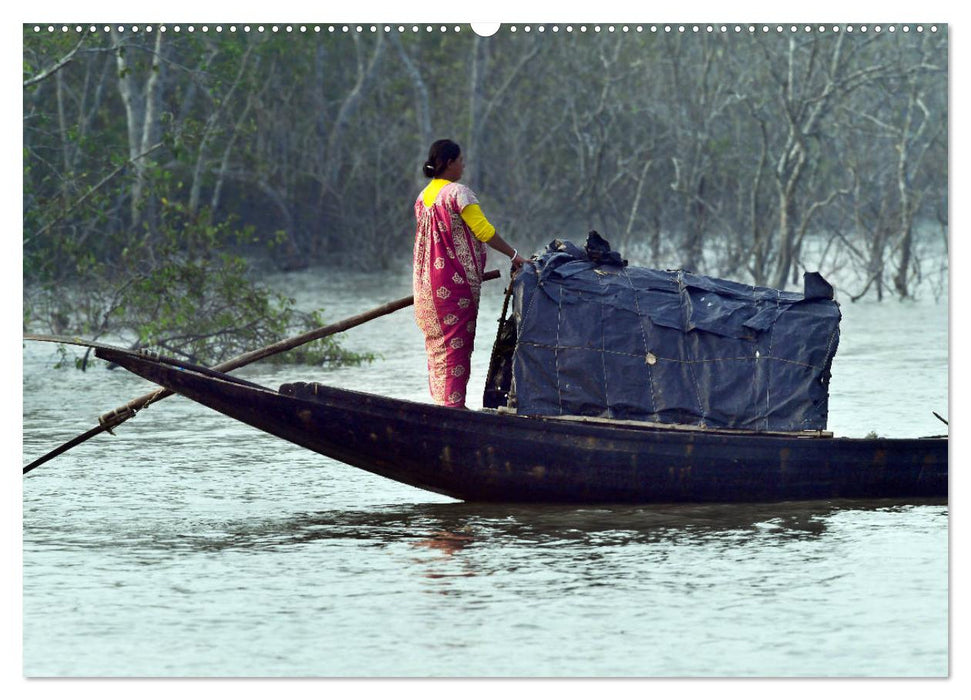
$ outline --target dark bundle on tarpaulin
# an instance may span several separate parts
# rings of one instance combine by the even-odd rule
[[[523,415],[574,415],[762,431],[826,430],[830,371],[838,343],[841,314],[831,286],[817,273],[806,273],[804,294],[752,286],[680,271],[663,271],[630,266],[593,231],[584,250],[567,241],[555,240],[512,280],[512,316],[501,323],[486,384],[485,407],[508,407]]]

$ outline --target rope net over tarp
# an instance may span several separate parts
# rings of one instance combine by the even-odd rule
[[[488,377],[485,405],[504,405],[524,415],[572,415],[764,431],[826,430],[830,368],[838,345],[841,314],[831,286],[817,273],[805,273],[805,293],[794,293],[707,277],[680,270],[664,271],[630,266],[594,231],[583,249],[567,241],[555,240],[516,276],[512,284],[512,316],[506,324],[515,326],[515,342],[496,343],[511,355],[507,392],[490,391],[499,378]]]

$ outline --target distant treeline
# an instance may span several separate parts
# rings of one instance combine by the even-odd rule
[[[470,28],[397,26],[257,28],[147,26],[50,31],[24,26],[24,282],[50,287],[86,279],[119,287],[150,267],[161,249],[172,259],[233,251],[285,265],[334,263],[373,270],[410,262],[414,197],[424,184],[419,170],[431,141],[448,136],[462,144],[467,164],[464,180],[479,193],[485,212],[520,249],[538,249],[554,237],[581,239],[592,229],[644,264],[688,269],[776,287],[793,286],[806,266],[853,270],[857,292],[908,297],[927,267],[917,229],[947,236],[948,26],[782,28],[653,31],[648,27],[503,27],[494,37],[478,37]]]

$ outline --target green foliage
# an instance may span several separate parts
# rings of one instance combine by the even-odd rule
[[[234,227],[230,221],[211,225],[207,211],[189,212],[184,205],[163,198],[159,229],[153,237],[142,240],[141,245],[124,250],[119,263],[129,280],[122,302],[107,315],[107,326],[134,336],[137,347],[148,347],[201,364],[213,365],[235,356],[323,325],[319,312],[303,313],[294,308],[294,300],[279,294],[252,280],[246,262],[239,256],[224,251],[229,245],[252,240],[252,229]],[[374,357],[344,351],[333,338],[326,338],[282,356],[276,360],[316,364],[361,363]]]
[[[226,221],[211,224],[209,211],[190,212],[185,205],[159,196],[157,224],[138,237],[114,240],[118,247],[114,254],[95,256],[82,249],[70,251],[80,285],[73,293],[51,289],[39,297],[54,306],[45,314],[52,318],[56,315],[66,327],[73,323],[85,336],[117,336],[134,348],[149,347],[169,355],[209,366],[325,324],[319,311],[304,313],[295,308],[293,299],[280,295],[253,280],[246,260],[227,249],[253,239],[252,229]],[[342,364],[372,361],[375,356],[345,351],[334,338],[328,337],[266,360],[310,364]],[[158,173],[157,187],[175,187],[165,175]],[[32,313],[25,310],[25,325]]]

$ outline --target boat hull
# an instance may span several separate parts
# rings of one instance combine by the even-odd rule
[[[757,502],[851,498],[946,498],[948,493],[948,448],[946,439],[857,439],[735,433],[576,421],[447,408],[313,384],[284,385],[279,392],[210,371],[206,373],[126,352],[100,349],[97,354],[175,392],[261,430],[337,460],[405,484],[466,501],[596,503]]]

